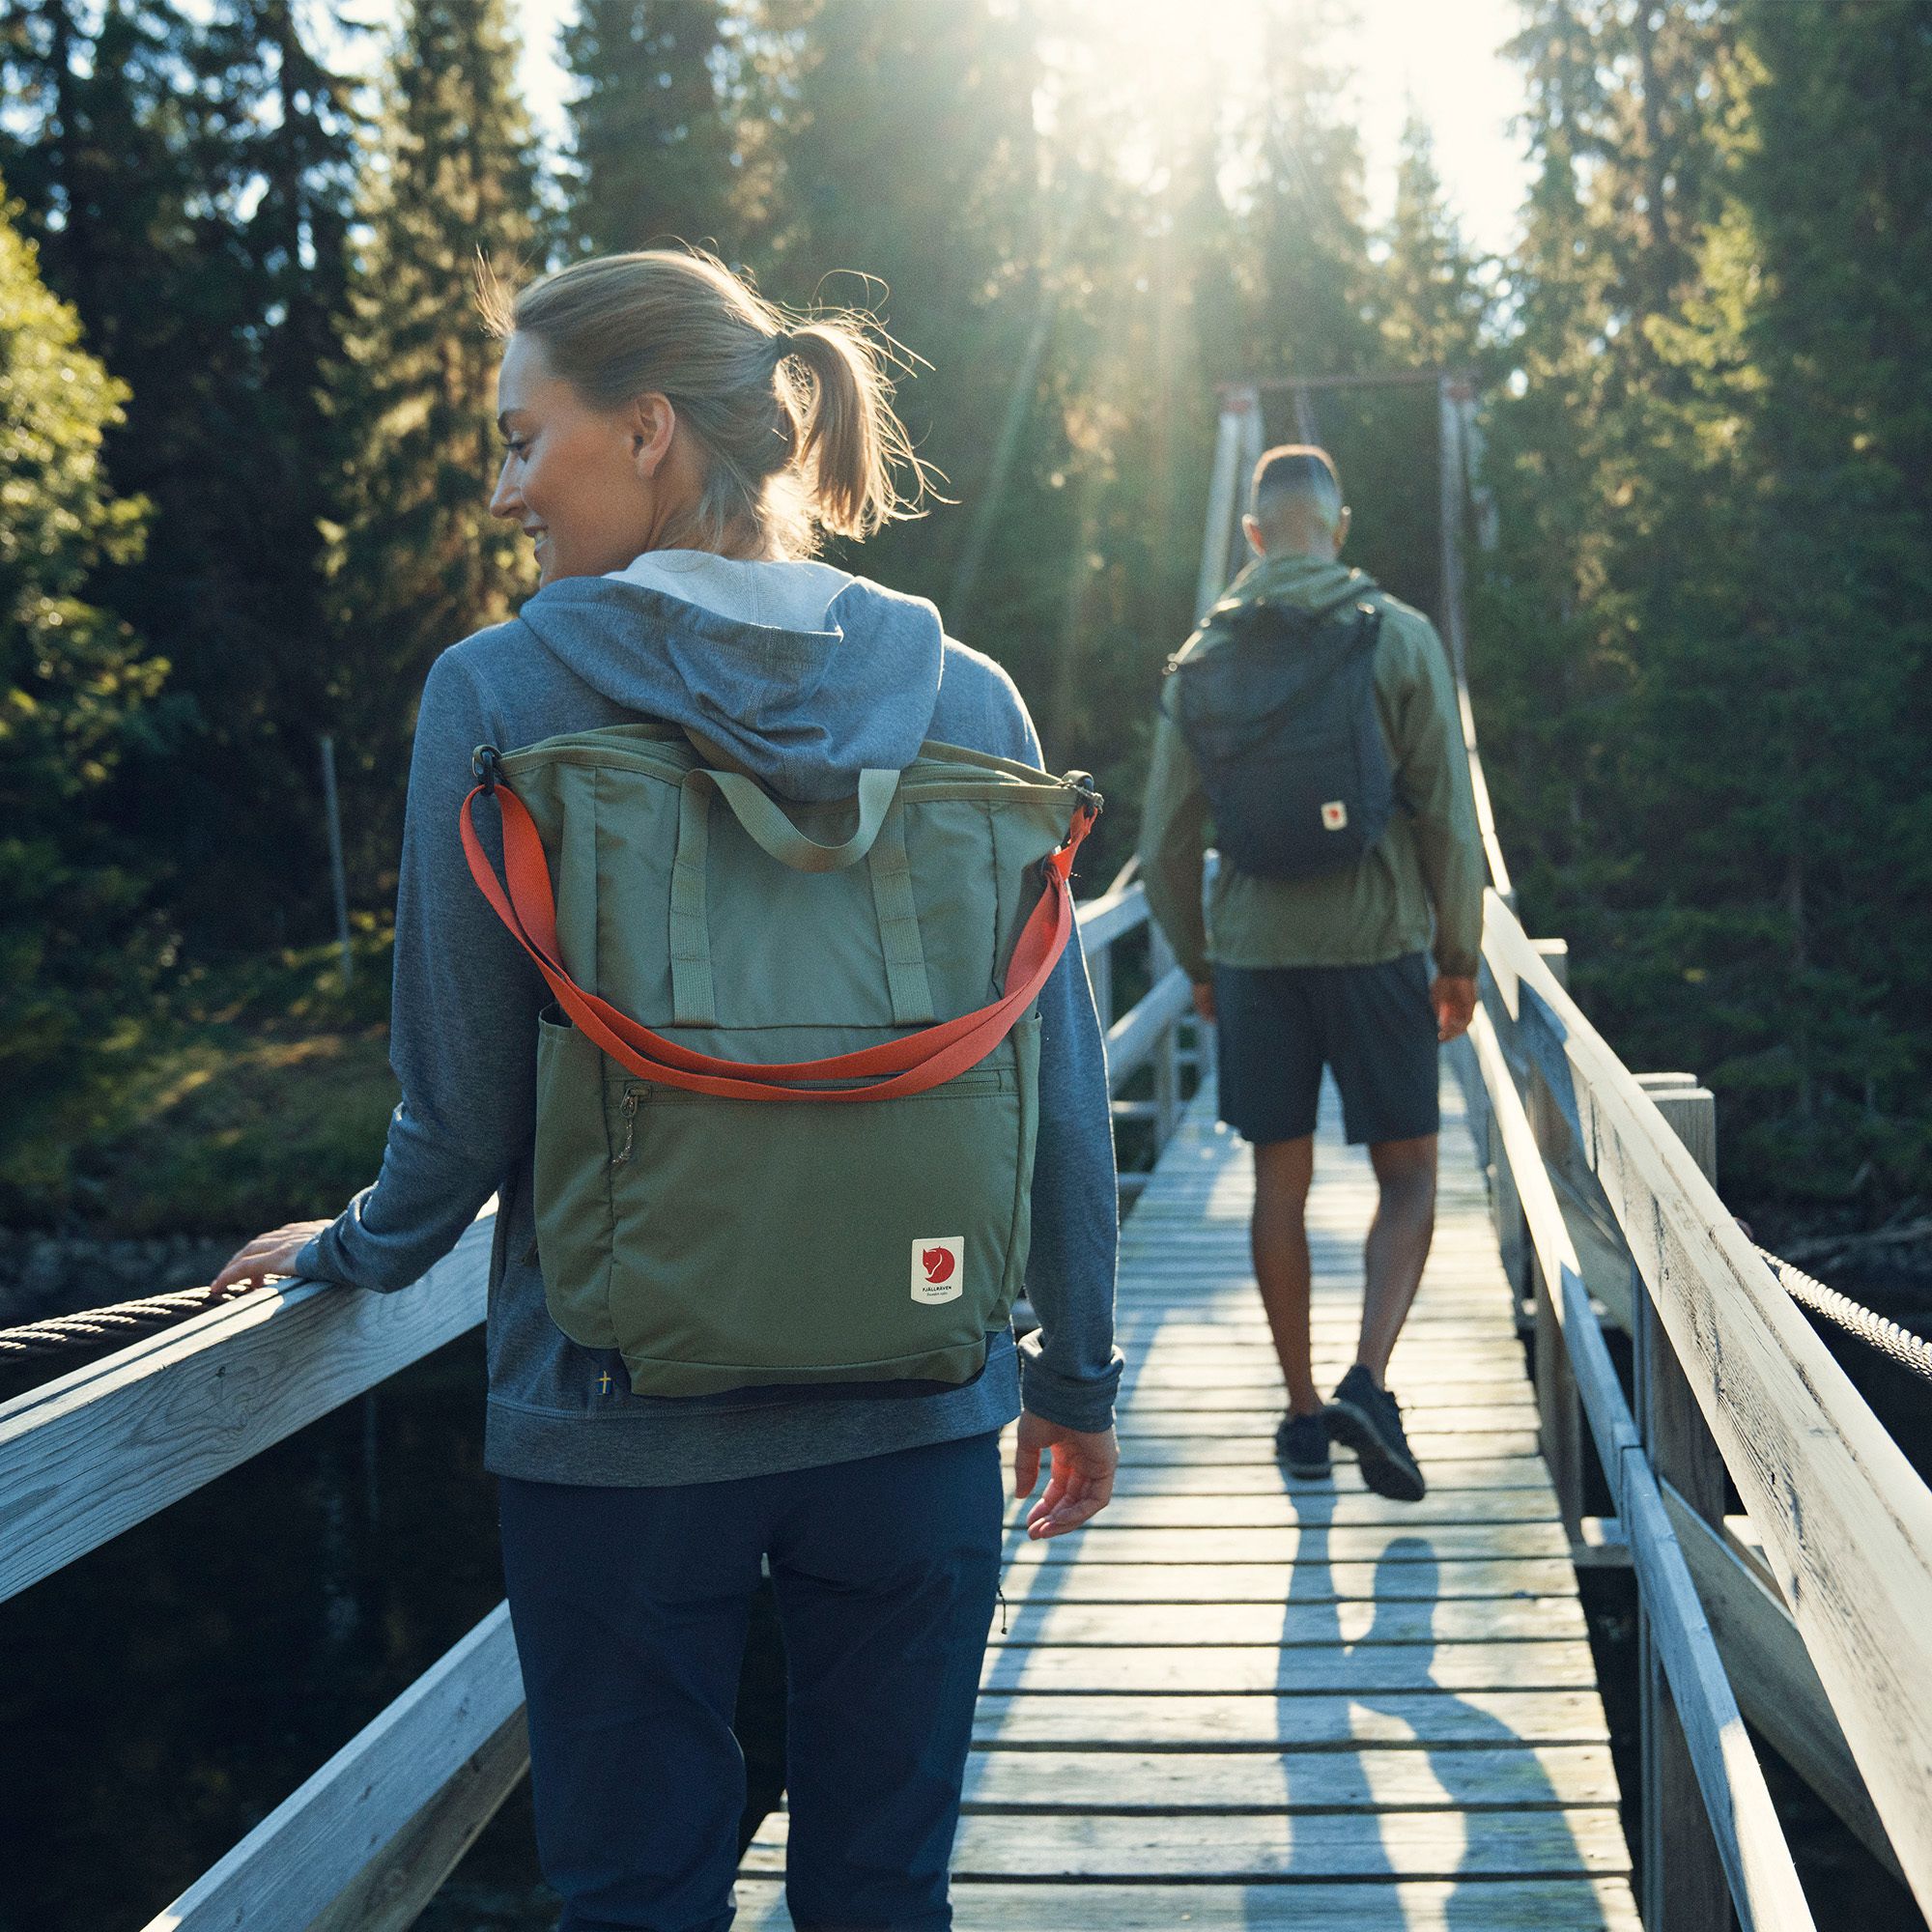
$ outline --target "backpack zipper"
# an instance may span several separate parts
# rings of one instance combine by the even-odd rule
[[[1015,1069],[975,1067],[954,1076],[932,1093],[938,1096],[1019,1091]],[[640,1103],[651,1096],[653,1083],[625,1085],[620,1112],[625,1131],[620,1151],[610,1161],[611,1167],[629,1162],[634,1151],[637,1116]],[[712,1097],[667,1086],[657,1097],[656,1105],[699,1100]]]
[[[641,1086],[628,1085],[624,1088],[621,1114],[624,1123],[624,1138],[621,1150],[610,1162],[612,1167],[627,1162],[631,1157],[634,1148],[636,1118],[639,1103],[646,1090]]]

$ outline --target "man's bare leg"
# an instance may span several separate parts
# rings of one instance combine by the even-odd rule
[[[1378,1388],[1382,1388],[1391,1352],[1417,1291],[1433,1239],[1438,1136],[1433,1135],[1370,1145],[1369,1152],[1378,1185],[1378,1204],[1365,1243],[1365,1292],[1357,1359]]]
[[[1310,1326],[1311,1266],[1305,1221],[1306,1203],[1313,1175],[1313,1135],[1259,1145],[1254,1149],[1256,1196],[1251,1227],[1251,1246],[1255,1272],[1293,1414],[1312,1415],[1323,1406],[1313,1380]]]

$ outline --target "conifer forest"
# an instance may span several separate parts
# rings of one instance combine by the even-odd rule
[[[1922,0],[1520,0],[1507,56],[1522,75],[1529,190],[1516,248],[1498,260],[1467,242],[1425,123],[1409,122],[1391,213],[1371,215],[1336,0],[1280,0],[1255,10],[1247,90],[1224,89],[1215,63],[1107,61],[1108,10],[1076,0],[586,0],[555,29],[570,82],[567,140],[543,138],[523,98],[505,0],[404,0],[380,34],[325,0],[0,0],[0,1223],[115,1225],[136,1211],[107,1177],[128,1132],[177,1139],[204,1065],[171,1046],[193,1015],[253,1014],[292,1097],[326,1092],[330,1058],[298,1050],[303,1026],[379,1041],[412,711],[430,662],[534,589],[527,543],[486,510],[498,463],[493,343],[474,305],[477,256],[513,285],[583,255],[682,240],[710,246],[781,303],[869,305],[909,354],[897,403],[940,484],[926,513],[832,559],[938,603],[951,633],[1009,666],[1056,767],[1094,771],[1112,805],[1080,888],[1097,893],[1130,852],[1161,664],[1190,629],[1218,382],[1452,367],[1477,384],[1483,515],[1469,528],[1469,676],[1488,774],[1527,927],[1569,937],[1574,990],[1629,1065],[1692,1067],[1718,1091],[1726,1191],[1742,1202],[1883,1221],[1932,1184],[1932,26]],[[1437,595],[1435,396],[1426,387],[1318,391],[1313,429],[1340,459],[1358,530],[1347,555],[1425,608]],[[377,1096],[309,1197],[227,1200],[213,1225],[335,1210],[373,1173],[387,1106]],[[339,991],[319,738],[331,739],[358,978]]]

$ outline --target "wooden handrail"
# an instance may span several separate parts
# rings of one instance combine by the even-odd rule
[[[488,1252],[496,1223],[494,1202],[419,1283],[398,1294],[347,1293],[329,1284],[293,1282],[257,1290],[128,1346],[0,1406],[0,1602],[13,1596],[424,1356],[484,1320]]]
[[[1932,1494],[1747,1239],[1688,1151],[1556,980],[1498,895],[1488,898],[1484,953],[1522,1047],[1545,1080],[1610,1205],[1666,1335],[1748,1512],[1764,1537],[1766,1555],[1915,1895],[1932,1906]]]
[[[1489,1014],[1479,1009],[1469,1031],[1475,1057],[1517,1187],[1537,1263],[1547,1285],[1618,1516],[1629,1538],[1642,1595],[1690,1747],[1691,1759],[1744,1932],[1813,1932],[1813,1920],[1692,1580],[1587,1294],[1563,1215]]]
[[[1458,699],[1465,750],[1467,753],[1477,825],[1485,852],[1491,885],[1510,909],[1515,908],[1515,892],[1497,834],[1492,802],[1477,743],[1472,702],[1466,684],[1458,682]]]
[[[501,1603],[330,1758],[215,1864],[144,1927],[142,1932],[406,1932],[528,1766],[524,1690],[507,1603]]]

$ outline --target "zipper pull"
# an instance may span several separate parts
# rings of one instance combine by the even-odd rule
[[[624,1139],[621,1151],[611,1161],[612,1167],[629,1161],[633,1151],[637,1112],[643,1090],[636,1086],[626,1086],[621,1111],[625,1125]]]

